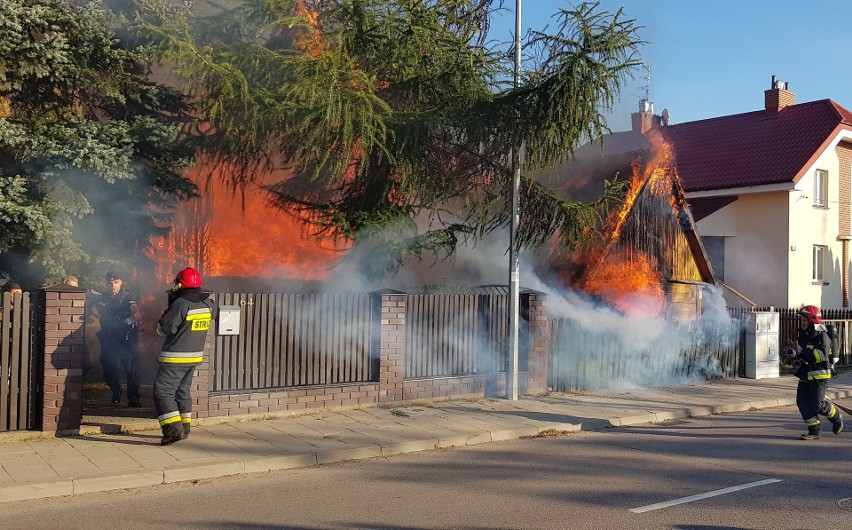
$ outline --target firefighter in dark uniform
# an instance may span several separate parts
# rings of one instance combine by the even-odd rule
[[[807,305],[799,309],[800,321],[795,354],[791,360],[797,368],[796,375],[800,380],[797,387],[796,404],[808,429],[807,433],[800,435],[803,440],[819,439],[821,432],[819,414],[825,416],[832,424],[832,432],[839,435],[843,428],[843,420],[840,412],[831,401],[825,400],[825,395],[831,375],[829,360],[831,341],[823,323],[820,309],[813,305]]]
[[[191,386],[195,369],[202,361],[207,334],[218,313],[218,306],[209,294],[202,291],[201,275],[196,269],[186,268],[178,273],[169,296],[169,306],[157,323],[156,332],[166,337],[158,360],[159,366],[153,389],[155,407],[163,434],[160,445],[167,445],[182,440],[189,435],[192,409]]]
[[[100,315],[100,330],[97,334],[100,344],[101,360],[103,367],[103,377],[112,392],[112,404],[120,404],[122,389],[119,375],[123,369],[126,379],[128,403],[131,407],[141,407],[138,374],[139,357],[138,339],[141,328],[141,313],[134,293],[124,288],[121,276],[117,273],[109,271],[104,278],[109,285],[107,292],[103,294],[97,308]]]

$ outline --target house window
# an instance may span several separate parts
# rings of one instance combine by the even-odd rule
[[[813,282],[825,283],[825,269],[828,256],[828,247],[821,245],[814,245],[813,250]]]
[[[816,170],[814,178],[814,207],[826,208],[828,205],[827,195],[828,187],[828,172],[824,170]]]

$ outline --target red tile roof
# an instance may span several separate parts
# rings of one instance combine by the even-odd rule
[[[672,125],[660,128],[664,137],[673,142],[676,164],[685,191],[689,192],[793,182],[800,177],[800,173],[824,147],[824,143],[832,139],[838,126],[852,130],[852,113],[832,100],[828,99],[793,105],[783,109],[774,117],[769,117],[764,110]]]

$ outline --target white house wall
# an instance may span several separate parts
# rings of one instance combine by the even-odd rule
[[[790,225],[790,255],[789,272],[791,280],[788,289],[788,306],[797,307],[807,303],[829,308],[842,308],[842,244],[837,238],[839,231],[839,162],[834,149],[828,149],[804,174],[789,197]],[[814,177],[816,169],[828,171],[828,201],[827,208],[818,208],[813,205]],[[813,245],[825,245],[829,251],[826,264],[825,283],[817,284],[813,282]]]
[[[701,236],[720,236],[731,237],[737,235],[737,216],[736,211],[732,204],[725,207],[705,217],[697,223]]]
[[[783,227],[787,226],[787,192],[773,192],[764,194],[742,195],[737,200],[698,222],[699,233],[703,236],[726,236],[724,256],[725,283],[735,289],[760,306],[784,306],[786,301],[787,269],[787,234]],[[730,306],[743,306],[743,300],[726,291],[726,301]]]

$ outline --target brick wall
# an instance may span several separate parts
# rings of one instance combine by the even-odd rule
[[[549,320],[547,312],[547,295],[539,292],[522,293],[522,297],[527,297],[527,316],[529,324],[528,347],[528,366],[526,394],[543,394],[547,392],[548,371],[548,361],[550,337]]]
[[[375,405],[378,401],[378,384],[371,383],[313,387],[301,387],[297,389],[285,389],[244,393],[224,394],[209,396],[206,407],[202,410],[196,410],[198,418],[236,417],[254,415],[276,414],[289,412],[296,413],[322,409],[349,408],[365,405]]]
[[[400,401],[404,399],[404,364],[406,333],[406,314],[407,298],[405,294],[389,290],[374,292],[376,302],[378,302],[379,319],[376,356],[379,363],[379,387],[378,402],[385,402]]]
[[[452,396],[475,395],[480,396],[484,395],[486,386],[486,377],[482,375],[471,375],[467,376],[454,376],[404,381],[402,400],[411,400],[435,398]]]
[[[852,144],[846,143],[841,143],[835,148],[839,163],[839,173],[838,177],[839,191],[839,236],[852,236],[852,211],[850,211],[850,207],[852,195]]]
[[[640,112],[631,114],[632,131],[644,134],[650,130],[661,126],[661,117],[649,112]]]
[[[778,112],[784,108],[795,104],[795,94],[785,89],[779,89],[775,88],[765,91],[765,108],[768,116],[774,116],[778,114]]]
[[[214,330],[211,330],[208,334],[204,349],[203,362],[197,367],[193,377],[191,392],[193,403],[193,418],[202,418],[210,416],[210,360],[215,340]]]
[[[42,424],[41,430],[50,432],[79,431],[82,415],[82,394],[85,347],[84,328],[85,290],[62,285],[44,289],[39,292],[39,319],[44,324],[38,327],[37,343],[43,347]]]
[[[842,265],[841,269],[843,278],[841,282],[842,296],[842,307],[849,307],[849,241],[852,237],[852,144],[842,142],[835,148],[839,163],[838,183],[839,187],[838,222],[838,237],[842,242]]]

